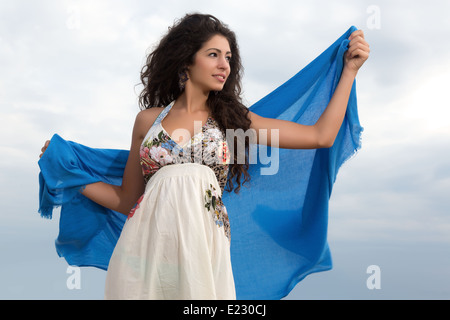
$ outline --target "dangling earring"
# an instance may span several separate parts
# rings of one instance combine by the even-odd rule
[[[185,88],[187,80],[189,80],[189,79],[185,70],[183,70],[183,71],[179,73],[179,85],[180,91],[183,91]]]

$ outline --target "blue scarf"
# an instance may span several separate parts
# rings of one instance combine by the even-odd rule
[[[279,299],[287,295],[296,284],[310,273],[332,269],[331,256],[327,241],[328,205],[334,183],[340,166],[360,148],[361,127],[358,118],[355,85],[354,83],[351,93],[345,118],[334,144],[331,148],[308,150],[283,149],[259,146],[252,153],[258,161],[250,166],[249,172],[251,176],[249,188],[242,187],[240,193],[225,192],[223,197],[229,216],[231,228],[231,258],[238,299]],[[54,207],[61,207],[59,234],[55,242],[58,255],[65,258],[70,265],[97,267],[106,270],[111,256],[127,216],[98,205],[79,193],[80,188],[88,184],[100,181],[120,186],[129,150],[95,149],[63,139],[55,133],[43,157],[39,160],[40,174],[39,211],[43,217],[51,218]],[[249,108],[260,116],[287,120],[308,125],[314,124],[327,106],[339,81],[343,67],[343,56],[348,47],[348,37],[356,28],[352,27],[318,57],[288,81]]]

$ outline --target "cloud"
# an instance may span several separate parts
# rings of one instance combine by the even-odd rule
[[[445,243],[450,246],[450,219],[448,212],[450,205],[448,194],[450,187],[450,167],[448,163],[450,152],[443,146],[450,145],[450,135],[437,132],[431,133],[424,130],[414,131],[414,126],[410,126],[411,130],[406,132],[399,132],[406,126],[398,126],[389,140],[382,132],[378,138],[373,131],[359,154],[342,168],[335,185],[330,205],[330,237],[336,241],[345,240],[361,241],[368,243]],[[395,125],[395,119],[391,119],[385,126]]]

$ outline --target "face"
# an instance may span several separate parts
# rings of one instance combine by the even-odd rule
[[[207,93],[211,91],[221,91],[230,73],[230,61],[232,55],[228,41],[226,38],[220,35],[214,35],[209,41],[208,40],[196,54],[194,58],[194,63],[188,67],[188,71],[189,85],[197,88]]]

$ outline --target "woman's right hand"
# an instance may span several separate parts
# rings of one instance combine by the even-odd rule
[[[40,159],[48,147],[50,142],[50,140],[47,140],[44,145],[41,149],[42,153],[39,155]]]

